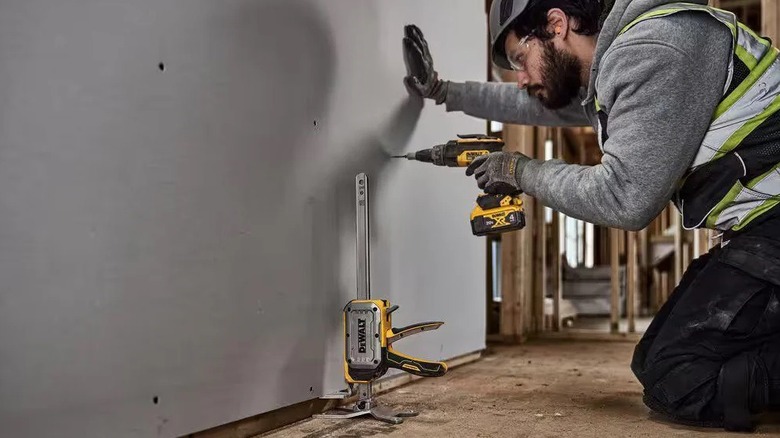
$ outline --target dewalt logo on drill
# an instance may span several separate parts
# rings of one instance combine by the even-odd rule
[[[358,353],[366,353],[366,319],[358,319]]]
[[[500,214],[490,216],[490,218],[494,220],[496,224],[492,225],[493,228],[506,226],[510,225],[507,221],[507,214],[505,213],[498,213]]]

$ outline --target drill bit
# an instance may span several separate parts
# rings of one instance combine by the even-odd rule
[[[396,155],[391,158],[404,158],[408,160],[411,160],[425,162],[432,162],[431,149],[424,149],[415,152],[411,152],[407,154],[403,155]]]

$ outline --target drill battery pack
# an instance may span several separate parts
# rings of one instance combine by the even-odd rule
[[[471,225],[473,234],[477,236],[482,236],[501,233],[511,231],[519,230],[525,227],[525,218],[521,196],[481,194],[477,199],[477,204],[471,212]]]
[[[394,350],[391,345],[396,341],[420,332],[434,330],[441,326],[444,322],[423,322],[400,328],[392,327],[391,314],[398,309],[397,305],[391,307],[388,300],[352,300],[344,308],[345,349],[344,360],[345,379],[350,383],[368,383],[384,375],[390,367],[423,377],[438,377],[446,374],[447,366],[444,362],[428,361],[405,355]]]

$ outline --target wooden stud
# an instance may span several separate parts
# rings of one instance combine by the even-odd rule
[[[778,0],[762,0],[761,4],[762,18],[762,34],[769,38],[777,45],[780,40],[780,7],[778,4]]]
[[[530,334],[536,331],[537,324],[534,317],[536,308],[534,303],[535,299],[534,289],[536,273],[534,267],[534,223],[519,232],[521,240],[517,251],[521,254],[521,269],[517,272],[521,275],[516,280],[520,286],[516,300],[516,312],[518,316],[516,322],[518,330],[522,330],[523,334]],[[529,156],[534,156],[535,127],[522,126],[521,131],[521,152]],[[538,203],[533,197],[525,196],[524,202],[526,206],[526,217],[530,220],[535,222]]]
[[[653,267],[653,284],[652,291],[651,304],[656,312],[659,311],[662,304],[662,297],[661,272],[657,267]]]
[[[502,234],[502,277],[501,334],[504,339],[518,341],[522,341],[533,329],[533,288],[534,284],[533,267],[533,223],[535,219],[535,204],[533,199],[529,197],[524,197],[524,209],[529,225],[525,229],[515,232]],[[517,151],[533,156],[535,128],[526,126],[512,125],[504,125],[504,131],[505,151]]]
[[[516,316],[516,299],[518,292],[518,285],[516,281],[519,255],[518,248],[519,232],[501,234],[501,293],[500,334],[504,339],[513,340],[518,336]],[[519,127],[506,125],[504,131],[505,149],[509,151],[519,150]]]
[[[543,204],[539,201],[535,202],[534,220],[532,229],[534,236],[533,246],[534,248],[534,264],[533,268],[534,282],[533,292],[534,300],[534,332],[538,333],[545,330],[544,317],[545,310],[547,267],[546,258],[547,250],[546,240],[545,210]],[[550,128],[537,128],[537,132],[536,145],[534,157],[538,159],[544,159],[545,151],[545,141],[550,135]]]
[[[560,234],[560,226],[561,222],[558,212],[553,212],[553,218],[551,226],[551,230],[552,234],[551,239],[551,271],[550,269],[553,306],[552,325],[552,330],[557,331],[561,330],[561,319],[560,314],[563,282],[562,279],[562,263],[560,253],[560,247],[561,243]]]
[[[515,233],[506,233],[502,235],[501,244],[501,300],[500,323],[500,333],[503,337],[510,338],[515,338],[515,298],[516,294],[515,273],[516,268],[517,248]]]
[[[661,307],[668,300],[669,292],[669,273],[665,272],[661,272]],[[660,310],[660,305],[659,307]]]
[[[647,259],[646,243],[648,230],[646,228],[636,233],[636,261],[637,259],[636,271],[637,299],[638,299],[636,307],[640,312],[644,311],[646,303],[652,305],[649,300],[649,296],[647,276],[649,269]]]
[[[626,280],[627,286],[626,290],[627,296],[627,304],[626,308],[628,323],[628,332],[633,333],[636,331],[635,318],[635,302],[637,286],[636,278],[637,268],[637,254],[636,247],[637,233],[630,231],[627,235],[627,251],[626,274]]]
[[[682,240],[683,234],[681,219],[680,215],[673,211],[672,221],[674,240],[674,251],[673,260],[674,266],[673,277],[675,284],[679,284],[682,276],[683,258]]]
[[[699,257],[702,253],[702,242],[701,244],[702,239],[701,230],[693,230],[693,251],[692,256],[694,259]]]
[[[490,329],[493,325],[493,287],[496,287],[493,283],[493,252],[491,246],[493,241],[489,239],[485,239],[485,295],[485,336],[490,335]]]
[[[552,253],[551,260],[551,265],[553,304],[552,330],[556,331],[561,331],[561,302],[563,289],[562,272],[561,247],[562,243],[561,234],[562,221],[558,212],[554,211],[551,227],[552,236],[551,237],[552,242],[551,249]],[[561,158],[563,153],[563,144],[564,138],[562,129],[556,129],[554,158]]]
[[[620,230],[616,229],[610,229],[610,253],[611,275],[611,320],[610,329],[611,333],[617,333],[619,330],[620,307],[619,256],[619,238]]]

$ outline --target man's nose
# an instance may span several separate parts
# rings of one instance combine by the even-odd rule
[[[521,71],[517,71],[516,74],[518,86],[521,88],[525,88],[527,87],[529,82],[529,78],[527,74],[526,73]]]

